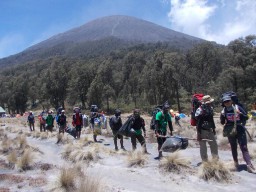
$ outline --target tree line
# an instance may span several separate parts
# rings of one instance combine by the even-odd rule
[[[220,96],[223,92],[232,90],[236,92],[239,98],[248,108],[256,99],[256,48],[251,42],[256,36],[251,35],[244,38],[240,38],[230,42],[227,46],[217,44],[210,42],[205,42],[197,45],[186,52],[177,50],[166,43],[148,44],[139,45],[132,48],[113,51],[110,54],[97,57],[83,58],[57,56],[41,60],[35,60],[2,70],[0,73],[0,87],[1,91],[0,100],[0,105],[9,110],[10,113],[24,113],[28,108],[39,107],[46,109],[50,107],[58,108],[60,106],[70,105],[71,106],[78,105],[84,108],[88,108],[92,104],[96,104],[101,108],[107,111],[110,111],[117,107],[127,110],[130,110],[137,107],[149,112],[153,106],[161,104],[165,101],[168,100],[172,107],[182,112],[188,113],[190,109],[190,102],[192,94],[197,93],[210,94],[216,101],[215,105],[219,105]]]

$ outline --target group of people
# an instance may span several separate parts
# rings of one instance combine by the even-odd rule
[[[230,145],[235,167],[238,169],[239,167],[237,147],[238,143],[243,155],[244,160],[246,163],[248,172],[256,173],[254,166],[252,164],[247,145],[246,129],[245,126],[247,118],[247,114],[243,107],[237,103],[237,104],[233,101],[230,95],[223,95],[222,100],[222,104],[223,108],[220,115],[220,121],[223,126],[224,124],[223,136],[228,138]],[[218,160],[219,158],[218,151],[218,147],[216,139],[216,133],[215,128],[216,128],[213,116],[214,114],[212,104],[213,100],[209,95],[205,95],[202,99],[202,105],[196,110],[195,117],[197,120],[197,126],[196,124],[197,132],[197,140],[199,141],[200,149],[200,153],[202,161],[208,161],[207,148],[206,143],[208,143],[210,147],[211,153],[213,158]],[[230,127],[229,132],[225,133],[225,128],[227,128]],[[231,134],[232,130],[234,133]]]
[[[129,128],[132,146],[132,150],[136,150],[136,147],[137,141],[140,143],[143,148],[143,152],[147,154],[149,154],[147,150],[145,138],[146,136],[145,122],[143,118],[141,117],[139,109],[133,109],[133,114],[129,117],[127,121],[130,121]],[[159,154],[155,159],[161,159],[163,155],[162,156],[162,152],[161,148],[166,139],[167,131],[167,124],[170,130],[170,135],[172,135],[173,129],[171,118],[169,111],[170,106],[167,104],[163,106],[161,111],[159,111],[156,115],[156,125],[155,132],[157,139],[158,146],[158,150]],[[118,150],[117,140],[119,137],[120,141],[121,149],[125,149],[123,143],[123,136],[119,131],[122,126],[121,113],[120,109],[116,109],[115,111],[115,115],[114,116],[110,118],[109,122],[112,130],[113,131],[114,139],[115,150]]]
[[[221,111],[220,120],[221,124],[225,127],[233,127],[235,134],[226,135],[230,144],[235,167],[239,168],[237,148],[237,143],[238,143],[242,152],[244,160],[247,165],[247,170],[252,173],[256,173],[256,171],[251,161],[247,146],[247,140],[245,127],[247,114],[243,107],[233,101],[230,95],[224,95],[222,98],[222,102],[223,110]],[[214,100],[209,95],[205,95],[202,99],[201,104],[196,110],[195,115],[196,121],[197,138],[200,148],[200,155],[203,162],[208,160],[207,147],[207,143],[209,144],[212,157],[217,160],[219,159],[218,148],[216,137],[216,128],[213,116],[214,114],[212,103]],[[172,117],[169,111],[170,107],[166,102],[160,111],[155,114],[155,134],[158,145],[158,156],[154,159],[160,159],[163,157],[161,148],[167,137],[167,127],[169,127],[169,135],[172,136],[173,132]],[[137,147],[137,140],[143,148],[144,153],[148,153],[145,139],[146,135],[145,122],[143,118],[141,117],[139,109],[134,109],[132,115],[128,118],[130,122],[130,133],[132,148],[135,151]],[[120,148],[125,150],[123,136],[119,131],[123,125],[121,117],[121,110],[116,108],[114,115],[109,120],[109,124],[112,130],[115,150],[118,150],[118,139],[120,139]],[[91,110],[90,121],[90,125],[93,130],[93,136],[94,142],[97,142],[97,135],[101,134],[102,114],[98,112],[97,106],[94,106]],[[72,123],[75,128],[76,132],[75,138],[79,139],[81,135],[81,130],[83,126],[83,117],[80,108],[74,108],[74,112],[72,120]],[[54,116],[52,115],[52,111],[49,111],[47,116],[45,119],[42,114],[39,116],[40,126],[40,131],[50,130],[51,132],[54,125]],[[67,125],[67,120],[64,109],[60,113],[56,119],[59,129],[59,133],[64,133]],[[34,131],[34,117],[32,111],[29,113],[28,120],[31,131]]]

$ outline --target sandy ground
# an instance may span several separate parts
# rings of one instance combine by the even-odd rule
[[[102,187],[101,191],[118,192],[146,191],[150,192],[163,191],[175,191],[173,192],[188,191],[217,191],[254,191],[256,188],[256,175],[247,172],[245,164],[239,151],[240,170],[231,172],[230,182],[205,181],[198,176],[199,167],[197,164],[201,162],[198,145],[196,141],[191,141],[188,148],[179,152],[181,157],[189,159],[190,163],[190,167],[179,172],[181,173],[163,171],[159,166],[160,162],[154,159],[157,155],[157,145],[155,139],[147,128],[147,148],[149,153],[145,165],[141,167],[129,167],[127,159],[128,154],[131,150],[131,144],[129,138],[124,139],[124,145],[128,152],[120,151],[114,151],[113,140],[112,136],[107,133],[109,130],[103,130],[103,134],[97,138],[103,142],[96,144],[99,150],[98,154],[99,159],[88,164],[84,163],[83,165],[89,175],[100,180]],[[51,137],[44,139],[27,134],[26,138],[28,145],[38,149],[34,151],[35,159],[31,170],[21,172],[16,166],[11,168],[7,166],[7,154],[0,152],[0,191],[22,191],[26,192],[31,191],[51,191],[53,183],[57,178],[61,167],[71,167],[75,164],[67,160],[63,159],[61,155],[67,145],[75,145],[81,143],[85,137],[92,141],[92,137],[89,128],[83,129],[82,139],[77,140],[69,135],[67,137],[69,140],[68,144],[56,144],[56,136]],[[1,125],[0,130],[12,140],[16,138],[21,132],[29,134],[29,130],[24,119],[2,119],[0,121]],[[219,151],[220,160],[227,164],[233,163],[230,149],[227,144],[221,144]],[[181,120],[182,129],[174,125],[175,130],[185,129],[189,129],[190,133],[185,133],[195,138],[195,129],[189,126],[189,117]],[[256,129],[255,122],[248,122],[248,129]],[[225,143],[222,138],[218,134],[218,143]],[[147,125],[149,125],[150,117],[144,116]],[[42,169],[43,165],[50,165],[49,170]],[[248,144],[255,149],[255,141]],[[91,145],[82,147],[85,150],[89,149]],[[170,155],[170,153],[164,153],[164,157]],[[141,150],[139,143],[137,151]],[[252,162],[256,165],[255,158]],[[39,131],[38,126],[35,131]],[[1,137],[1,142],[3,141],[3,137]]]

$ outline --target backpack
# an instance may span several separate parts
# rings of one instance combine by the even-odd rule
[[[152,116],[150,124],[150,128],[151,130],[155,130],[156,122],[156,114],[160,111],[162,111],[162,106],[158,106],[154,108],[152,112]]]
[[[191,126],[196,126],[197,124],[197,120],[195,118],[195,113],[196,111],[201,105],[202,104],[201,101],[204,95],[205,94],[195,94],[192,96],[191,105],[192,108],[191,113],[191,120],[190,122]]]

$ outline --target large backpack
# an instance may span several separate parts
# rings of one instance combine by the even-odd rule
[[[160,111],[162,111],[162,106],[158,106],[154,108],[152,112],[152,116],[150,124],[150,129],[155,130],[156,126],[155,128],[156,124],[156,114]]]
[[[200,107],[202,103],[202,99],[204,95],[205,94],[200,94],[201,93],[197,94],[194,94],[192,97],[191,104],[192,108],[191,113],[191,122],[190,120],[191,126],[196,126],[197,124],[197,120],[195,118],[195,114],[196,110]]]

